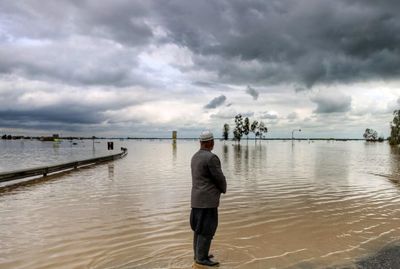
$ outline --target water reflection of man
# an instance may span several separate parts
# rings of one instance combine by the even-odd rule
[[[190,224],[194,234],[193,245],[195,262],[202,265],[213,266],[218,266],[220,263],[212,260],[213,256],[209,255],[209,251],[212,239],[216,231],[218,224],[218,208],[221,193],[225,193],[227,185],[225,177],[221,169],[221,164],[218,156],[212,153],[214,142],[213,134],[208,131],[203,131],[200,136],[200,150],[194,154],[191,160],[192,183],[191,200],[191,205]]]

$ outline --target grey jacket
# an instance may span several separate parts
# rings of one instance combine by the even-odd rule
[[[191,198],[191,208],[214,208],[219,206],[220,194],[226,192],[226,188],[227,186],[225,177],[221,169],[221,164],[219,158],[214,154],[207,150],[200,149],[199,151],[195,153],[191,160],[192,185]]]

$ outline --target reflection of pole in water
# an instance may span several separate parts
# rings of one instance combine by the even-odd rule
[[[176,161],[177,153],[177,141],[176,143],[177,137],[177,131],[175,130],[173,131],[172,132],[172,149],[173,159],[174,163]]]
[[[172,144],[172,148],[173,160],[176,161],[177,155],[177,145],[176,140],[173,140]]]
[[[110,180],[113,180],[114,178],[114,163],[109,163],[108,166],[108,175]]]
[[[294,143],[294,132],[299,131],[297,132],[301,132],[301,129],[295,129],[293,130],[292,131],[292,135],[291,139],[292,143],[292,149],[293,151]]]
[[[95,138],[93,135],[92,140],[93,143],[92,144],[92,154],[94,158],[95,154]]]

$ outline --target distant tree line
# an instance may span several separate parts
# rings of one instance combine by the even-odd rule
[[[64,140],[70,140],[97,139],[118,139],[116,138],[96,137],[97,136],[87,137],[74,137],[70,136],[66,137],[52,136],[31,136],[13,135],[7,134],[1,135],[0,133],[0,139],[5,140],[19,140],[23,139],[28,140],[46,140],[50,139],[57,138]],[[129,139],[131,138],[126,138]]]
[[[26,139],[26,137],[22,136],[9,135],[5,134],[1,136],[1,139],[6,140],[13,140],[22,139]],[[30,137],[29,138],[30,140]]]
[[[254,134],[255,142],[257,141],[257,138],[262,139],[267,132],[268,132],[268,128],[266,127],[264,122],[255,120],[251,123],[250,124],[250,119],[247,117],[243,118],[241,114],[237,114],[234,119],[235,123],[235,127],[233,130],[233,139],[239,143],[244,135],[245,135],[248,142],[250,132]],[[223,129],[223,136],[224,140],[228,140],[229,138],[229,132],[230,128],[229,124],[225,123]]]
[[[12,138],[12,136],[10,135],[5,134],[0,138],[2,139],[6,139],[11,140]]]

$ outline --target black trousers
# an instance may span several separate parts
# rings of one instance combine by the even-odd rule
[[[214,236],[217,229],[218,223],[218,209],[216,208],[192,208],[190,216],[190,222],[191,228],[194,232],[195,233],[199,235],[203,235],[211,238]]]

